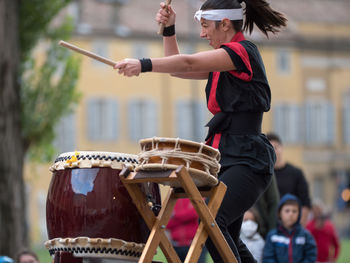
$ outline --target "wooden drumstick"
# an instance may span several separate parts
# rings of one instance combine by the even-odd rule
[[[164,24],[160,23],[160,25],[158,33],[160,35],[162,35],[164,30]],[[166,3],[165,7],[167,11],[168,9],[168,5],[172,4],[171,3],[171,0],[167,0]]]
[[[59,40],[59,45],[70,49],[74,51],[89,57],[94,59],[111,66],[113,67],[114,66],[118,63],[116,62],[98,55],[88,51],[80,48],[67,42],[61,40],[60,42]]]

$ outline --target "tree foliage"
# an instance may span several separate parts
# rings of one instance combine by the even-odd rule
[[[20,29],[22,58],[21,63],[21,108],[22,132],[25,150],[29,150],[29,155],[37,160],[50,160],[54,152],[52,144],[55,137],[55,125],[63,116],[72,111],[74,104],[79,100],[79,95],[76,89],[76,84],[78,77],[80,61],[67,50],[61,47],[57,44],[59,40],[69,38],[73,30],[72,19],[65,18],[64,23],[57,27],[50,26],[50,23],[59,10],[63,8],[69,1],[56,0],[44,1],[35,1],[24,1],[21,11]],[[40,40],[40,53],[44,54],[44,61],[40,63],[36,56],[33,55],[35,48]]]

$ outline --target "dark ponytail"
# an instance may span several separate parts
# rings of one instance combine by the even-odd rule
[[[266,0],[244,0],[246,4],[245,13],[245,21],[243,29],[245,31],[249,31],[250,34],[253,30],[254,24],[268,37],[268,31],[274,33],[279,32],[279,28],[286,26],[287,20],[284,15],[277,11],[271,8],[269,4]]]
[[[253,30],[254,24],[268,37],[268,32],[274,33],[279,32],[279,28],[286,26],[287,20],[284,15],[279,12],[272,9],[269,4],[266,0],[208,0],[201,6],[201,10],[218,9],[236,9],[241,8],[241,3],[245,1],[245,19],[244,26],[242,20],[231,21],[235,31],[248,31],[250,34]]]

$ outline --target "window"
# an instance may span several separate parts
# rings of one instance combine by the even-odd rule
[[[318,78],[308,78],[306,82],[306,87],[309,91],[316,92],[324,91],[326,88],[326,81],[324,79]]]
[[[306,133],[306,143],[312,145],[328,145],[333,143],[334,139],[335,128],[334,121],[334,109],[333,105],[329,102],[325,101],[310,101],[306,103],[305,108]]]
[[[115,99],[99,98],[93,98],[88,101],[87,106],[87,116],[86,116],[88,135],[88,139],[94,141],[99,141],[97,140],[105,141],[109,141],[116,140],[118,137],[118,112],[118,104]]]
[[[343,137],[345,144],[350,145],[350,92],[348,92],[343,98]]]
[[[314,198],[324,200],[325,198],[325,178],[321,176],[317,176],[313,181],[313,196]]]
[[[56,126],[55,133],[56,131],[56,137],[54,143],[55,148],[57,149],[58,153],[69,152],[76,150],[76,119],[75,114],[69,114],[61,119]]]
[[[144,43],[135,43],[134,45],[133,43],[132,57],[135,58],[141,59],[144,58],[149,57],[148,54],[148,49],[146,44]]]
[[[106,42],[102,41],[94,41],[92,44],[92,52],[98,55],[103,57],[108,58],[109,56],[108,44]],[[105,64],[97,60],[93,59],[91,60],[94,66],[99,67],[103,67],[105,70]]]
[[[274,108],[273,123],[274,127],[274,131],[281,136],[282,141],[287,144],[293,144],[302,142],[300,134],[301,134],[301,125],[300,106],[294,103],[280,103],[282,104],[277,104]]]
[[[157,136],[158,130],[157,106],[155,102],[151,100],[141,99],[134,99],[128,102],[128,133],[129,139],[133,141],[137,141],[144,138],[148,138],[152,137]]]
[[[277,52],[277,71],[282,74],[289,74],[291,70],[291,56],[289,51],[285,50],[280,50],[278,51]]]
[[[204,102],[194,101],[187,101],[181,100],[176,103],[176,136],[182,139],[186,139],[199,142],[199,141],[203,141],[206,135],[206,130],[204,126],[207,122],[207,111],[206,106]]]
[[[67,13],[73,20],[74,25],[77,25],[80,19],[80,7],[78,1],[72,1],[67,7]]]

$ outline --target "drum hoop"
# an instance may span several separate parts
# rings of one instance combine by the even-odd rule
[[[51,255],[58,251],[65,251],[70,252],[75,255],[79,257],[93,257],[114,258],[130,260],[137,261],[139,257],[140,257],[145,246],[146,245],[142,243],[128,242],[120,239],[110,238],[106,239],[102,238],[77,237],[75,238],[57,238],[46,241],[45,244]]]
[[[201,150],[198,152],[203,152],[201,151],[206,150],[210,152],[215,153],[215,157],[219,162],[220,158],[220,152],[215,148],[205,144],[184,139],[177,138],[159,137],[154,137],[150,138],[141,139],[139,142],[143,151],[143,147],[147,144],[152,143],[152,147],[155,148],[154,145],[156,143],[174,143],[176,147],[179,144],[184,144],[197,147]]]
[[[206,172],[193,168],[186,168],[188,171],[197,187],[212,186],[214,186],[218,184],[218,179],[214,176]],[[179,166],[180,165],[168,164],[144,164],[143,166],[139,166],[135,168],[135,171],[143,171],[143,170],[147,171],[168,170],[168,169],[172,170],[176,170]],[[182,186],[177,182],[163,182],[165,183],[160,183],[162,184],[178,187]]]
[[[108,167],[114,169],[121,169],[125,166],[130,166],[134,167],[138,162],[138,156],[136,155],[121,153],[113,152],[91,151],[78,151],[74,152],[68,152],[60,154],[58,158],[57,158],[54,163],[50,168],[51,173],[56,170],[63,170],[69,168],[81,168],[104,167]]]
[[[139,163],[136,167],[136,170],[142,169],[146,165],[150,165],[149,161],[154,157],[157,157],[161,159],[161,165],[157,164],[152,167],[157,167],[160,169],[164,169],[166,164],[172,169],[176,169],[178,166],[169,166],[168,161],[170,158],[177,159],[181,160],[186,163],[186,169],[192,168],[191,165],[192,162],[197,162],[202,164],[205,170],[202,174],[207,174],[212,175],[216,177],[220,169],[220,162],[219,164],[220,155],[219,151],[216,149],[207,145],[177,138],[162,138],[154,137],[150,139],[145,139],[140,141],[142,150],[139,154]],[[197,152],[187,151],[182,151],[181,144],[189,146],[194,146],[197,148],[199,148]],[[173,147],[164,149],[158,147],[159,143],[170,143],[174,144]],[[208,149],[211,151],[216,153],[215,157],[209,155],[203,152],[203,149]],[[152,149],[147,150],[145,145],[152,143]]]

